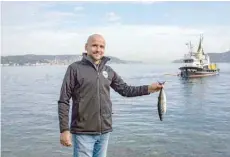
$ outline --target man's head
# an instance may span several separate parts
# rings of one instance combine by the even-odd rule
[[[87,51],[87,55],[91,57],[94,61],[98,61],[104,56],[105,46],[105,41],[103,37],[101,35],[97,34],[92,34],[94,35],[89,36],[86,44],[85,45],[85,50]]]

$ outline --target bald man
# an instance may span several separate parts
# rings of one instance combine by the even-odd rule
[[[64,77],[61,89],[60,96],[58,103],[58,108],[60,132],[60,143],[64,146],[68,147],[73,145],[73,157],[106,157],[110,132],[112,132],[112,103],[110,99],[110,87],[112,88],[121,95],[125,97],[133,97],[147,95],[159,91],[163,86],[157,83],[153,83],[149,85],[135,86],[128,86],[123,80],[111,67],[106,64],[110,59],[104,55],[106,43],[104,37],[98,34],[90,35],[85,45],[85,49],[87,53],[83,53],[83,57],[81,61],[77,61],[68,66],[67,70]],[[69,119],[69,107],[70,109],[69,101],[72,97],[72,109],[71,122]],[[69,122],[71,123],[69,128]]]

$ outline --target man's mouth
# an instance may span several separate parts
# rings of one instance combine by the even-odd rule
[[[98,52],[93,52],[93,54],[101,54]]]

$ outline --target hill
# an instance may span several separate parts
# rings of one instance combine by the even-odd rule
[[[208,54],[210,58],[211,62],[218,63],[230,63],[230,51],[226,51],[228,52],[218,53],[208,53]],[[173,63],[180,63],[183,61],[180,59],[176,60],[174,60]]]
[[[1,64],[11,66],[11,65],[15,66],[22,65],[42,65],[46,64],[55,65],[55,64],[60,65],[67,65],[79,60],[82,58],[82,55],[42,55],[26,54],[28,55],[24,55],[6,56],[1,56]],[[111,63],[123,64],[128,63],[134,63],[136,62],[130,61],[122,60],[118,58],[112,56],[108,56],[111,60],[108,62]]]

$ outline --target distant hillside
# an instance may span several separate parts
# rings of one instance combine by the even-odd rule
[[[218,53],[208,53],[208,54],[210,58],[211,62],[220,63],[230,63],[230,51],[226,51],[228,52]],[[173,63],[180,63],[183,61],[180,59],[176,60],[174,60]]]
[[[212,62],[228,62],[229,64],[230,60],[230,51],[226,51],[228,52],[220,53],[209,53],[210,58]]]
[[[29,55],[24,55],[6,56],[1,56],[1,64],[8,65],[31,65],[50,64],[62,64],[60,65],[66,64],[64,65],[72,63],[81,59],[83,57],[80,55],[41,55],[27,54]],[[123,60],[120,59],[115,57],[109,56],[112,59],[108,62],[111,63],[115,63],[119,64],[123,63],[135,63],[135,62]]]

